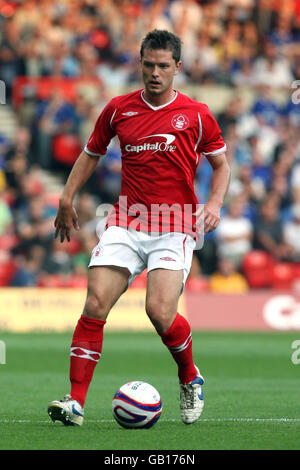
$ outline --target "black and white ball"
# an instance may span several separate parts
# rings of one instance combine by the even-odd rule
[[[162,404],[160,395],[156,389],[151,385],[142,381],[132,381],[121,386],[114,396],[112,403],[112,408],[113,416],[120,425],[125,428],[151,428],[158,420],[162,411]]]

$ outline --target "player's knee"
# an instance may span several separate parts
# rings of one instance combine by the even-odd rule
[[[94,294],[88,294],[85,305],[84,310],[84,315],[90,318],[96,318],[105,321],[107,316],[109,312],[109,307],[108,307],[106,302],[104,301],[100,295]]]
[[[172,322],[176,313],[176,309],[171,305],[167,302],[153,300],[146,303],[146,312],[157,331],[161,333],[166,331],[171,325]]]

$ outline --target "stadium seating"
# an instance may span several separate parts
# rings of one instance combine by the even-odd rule
[[[187,279],[185,289],[189,292],[207,292],[209,289],[209,285],[208,280],[201,276],[194,276],[196,277],[191,277]]]
[[[64,134],[54,137],[53,142],[53,155],[55,160],[63,164],[71,167],[75,162],[82,150],[82,145],[80,139],[75,135],[70,134],[62,135]]]
[[[60,275],[49,275],[41,276],[40,277],[37,284],[38,287],[53,288],[67,287],[66,286],[66,281],[64,277]]]
[[[67,240],[64,244],[64,247],[68,254],[71,255],[75,255],[79,253],[81,251],[82,247],[81,242],[73,236],[72,236],[69,243]]]
[[[293,266],[293,271],[294,279],[296,280],[300,280],[300,263],[295,263]]]
[[[0,266],[0,286],[4,287],[5,286],[9,286],[12,279],[15,273],[16,273],[17,267],[15,262],[11,260],[7,260],[7,261],[1,263]]]
[[[283,262],[274,263],[271,269],[271,286],[275,289],[280,289],[282,290],[287,289],[291,289],[295,276],[294,277],[295,271],[293,266],[291,263]]]
[[[250,287],[255,288],[262,288],[271,286],[271,270],[273,266],[273,261],[271,256],[267,253],[263,251],[259,250],[252,250],[244,256],[242,264],[242,269]]]
[[[0,237],[0,250],[10,251],[8,250],[10,250],[19,244],[20,241],[18,236],[15,234],[5,234]]]
[[[300,10],[299,1],[269,2],[265,12],[265,2],[226,2],[221,12],[209,1],[123,2],[112,0],[103,6],[101,2],[81,0],[75,2],[50,2],[46,22],[36,21],[44,16],[44,3],[34,0],[30,2],[0,2],[0,18],[3,23],[3,40],[1,44],[3,70],[9,70],[6,79],[6,103],[0,116],[0,187],[1,197],[14,219],[0,237],[0,249],[10,257],[24,241],[18,228],[23,203],[36,195],[43,195],[46,215],[53,228],[55,213],[66,177],[83,149],[99,113],[112,97],[141,88],[141,77],[135,68],[140,56],[139,44],[150,17],[153,24],[168,23],[181,30],[183,42],[182,56],[183,60],[179,82],[181,92],[208,105],[218,121],[225,141],[230,143],[233,135],[237,138],[228,155],[233,169],[227,199],[240,198],[245,205],[244,215],[253,225],[253,247],[263,202],[269,195],[276,196],[276,207],[282,230],[290,219],[292,204],[299,204],[297,189],[299,185],[298,169],[299,108],[294,101],[298,94],[289,92],[286,83],[296,83],[299,74],[298,53]],[[247,254],[243,263],[237,267],[245,276],[251,289],[294,286],[290,267],[283,263],[275,264],[267,253],[253,250]],[[108,149],[108,155],[85,187],[97,202],[115,201],[121,180],[120,166],[112,164],[114,158],[121,158],[117,142]],[[211,167],[207,159],[201,159],[196,173],[195,188],[199,202],[207,200],[211,179]],[[200,263],[202,272],[210,276],[217,265],[220,240],[213,236],[204,246]],[[65,242],[60,247],[70,259],[86,249],[76,238],[79,234],[72,230],[70,243]],[[209,279],[189,277],[185,290],[202,292],[209,289]],[[262,21],[255,20],[268,11],[272,18],[267,32]],[[146,286],[146,277],[143,273],[132,284],[133,288]],[[43,28],[43,55],[32,39],[38,37]],[[22,39],[22,47],[9,37],[15,30]],[[293,277],[300,280],[300,266],[293,266]],[[84,25],[83,31],[70,27],[71,18],[74,23]],[[65,285],[65,281],[50,277],[49,283]],[[184,8],[192,11],[182,16],[179,4],[185,4]],[[15,158],[16,149],[24,155],[25,159]],[[281,14],[285,19],[283,37],[281,29]],[[82,281],[75,276],[71,283],[80,285]],[[129,15],[132,19],[131,27],[125,30]],[[209,23],[211,27],[205,33],[202,26]],[[278,124],[284,132],[273,132]],[[7,55],[6,34],[11,52]],[[151,5],[165,4],[162,10]],[[257,162],[256,155],[261,155],[262,163]],[[26,21],[29,10],[32,21]],[[224,215],[229,206],[225,200]],[[124,3],[127,14],[119,6]],[[214,242],[216,250],[209,254]],[[296,142],[291,149],[288,141]],[[18,236],[9,234],[12,228]],[[16,261],[22,263],[22,254]],[[19,59],[11,61],[10,55]],[[137,20],[138,28],[132,27]]]
[[[67,280],[66,281],[64,287],[75,288],[82,288],[86,289],[87,287],[87,276],[83,275],[73,275]]]

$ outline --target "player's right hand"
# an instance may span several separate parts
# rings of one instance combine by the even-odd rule
[[[58,210],[56,218],[54,223],[55,229],[55,233],[54,237],[57,238],[60,234],[60,240],[62,244],[65,239],[70,243],[70,233],[72,226],[76,230],[80,229],[78,222],[78,217],[75,208],[71,205],[66,205],[60,201]]]

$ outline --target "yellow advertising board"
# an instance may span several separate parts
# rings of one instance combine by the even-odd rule
[[[19,332],[36,331],[61,331],[73,330],[82,312],[86,296],[86,289],[52,288],[0,288],[0,330]],[[146,292],[144,288],[136,289],[128,289],[120,298],[111,311],[105,328],[117,330],[128,329],[140,330],[153,329],[153,327],[145,312],[145,298]],[[181,297],[180,313],[184,314],[183,304],[183,300]]]

